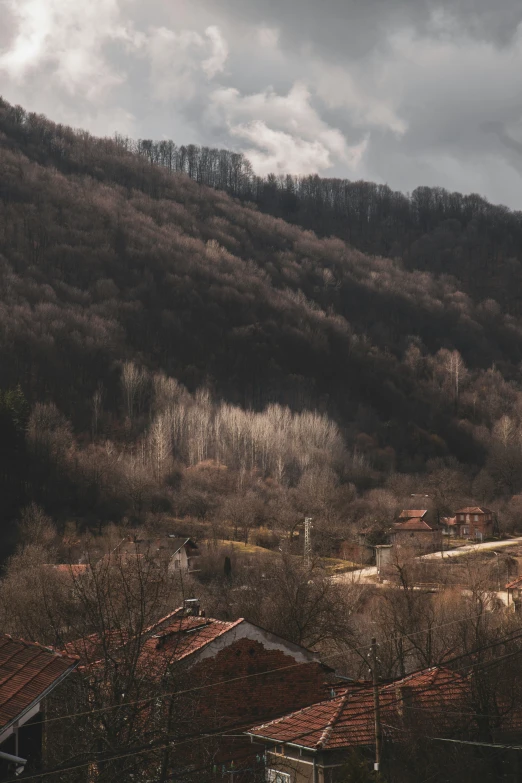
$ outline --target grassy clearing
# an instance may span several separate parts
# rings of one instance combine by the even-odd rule
[[[224,549],[229,548],[239,555],[243,554],[252,555],[259,555],[263,557],[269,557],[273,558],[282,556],[279,550],[271,550],[252,544],[246,544],[242,542],[228,539],[223,539],[218,542]],[[336,558],[330,558],[319,558],[319,563],[330,575],[337,574],[363,567],[359,564],[349,561]],[[300,555],[293,555],[293,557],[300,558]]]
[[[246,544],[243,542],[225,539],[220,539],[218,542],[221,547],[226,548],[231,548],[239,554],[257,554],[265,556],[276,556],[280,555],[280,552],[264,548],[250,543]]]
[[[336,558],[321,558],[320,561],[321,564],[330,575],[340,574],[365,567],[364,566],[353,562]]]

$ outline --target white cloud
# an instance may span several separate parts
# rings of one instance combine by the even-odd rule
[[[352,166],[358,162],[364,151],[364,144],[350,149],[342,132],[323,121],[311,102],[311,93],[305,84],[297,81],[286,95],[280,95],[270,88],[261,92],[244,96],[236,88],[221,88],[214,91],[211,96],[210,116],[217,125],[221,117],[233,137],[245,139],[256,145],[258,150],[250,149],[246,151],[256,169],[261,173],[266,170],[285,170],[299,175],[330,168],[335,162],[341,161]]]
[[[245,150],[261,174],[270,170],[372,178],[407,191],[419,184],[437,184],[461,190],[477,190],[513,206],[520,206],[522,163],[522,97],[519,74],[522,69],[522,9],[512,0],[500,0],[493,5],[487,0],[429,0],[421,5],[413,0],[327,0],[325,8],[312,1],[201,0],[197,1],[133,0],[0,0],[0,79],[2,95],[10,101],[96,133],[122,132],[149,138],[173,137],[177,142],[227,146]]]
[[[104,53],[103,46],[109,40],[127,40],[130,34],[121,23],[118,0],[90,0],[86,3],[75,0],[6,0],[5,6],[18,31],[10,44],[0,55],[0,71],[18,83],[22,83],[45,70],[70,95],[81,91],[88,100],[122,81],[122,77],[110,63]]]
[[[261,119],[247,124],[242,124],[232,127],[230,131],[232,135],[247,140],[256,147],[243,149],[244,154],[249,158],[256,172],[260,175],[265,175],[270,173],[289,172],[296,174],[304,174],[329,168],[332,164],[329,150],[320,141],[307,141],[284,131],[271,129]]]
[[[202,64],[202,68],[210,80],[218,74],[223,71],[226,62],[228,58],[229,52],[227,43],[223,37],[219,27],[215,26],[209,26],[205,31],[206,36],[210,41],[212,47],[212,51],[210,55]]]
[[[206,91],[205,81],[212,79],[223,70],[228,56],[228,45],[217,26],[206,27],[205,36],[193,30],[175,31],[165,27],[153,28],[142,38],[141,49],[150,62],[150,79],[153,96],[160,101],[179,100],[188,102],[198,95],[202,94]]]
[[[204,47],[204,41],[201,35],[193,31],[182,31],[178,33],[164,27],[152,29],[145,39],[143,51],[150,64],[150,81],[152,94],[155,99],[165,101],[176,99],[190,100],[196,92],[201,76],[201,53]]]
[[[366,62],[363,68],[353,63],[350,67],[333,65],[317,60],[311,65],[312,80],[317,94],[329,108],[346,110],[352,127],[367,128],[378,128],[388,130],[400,135],[406,131],[407,123],[400,117],[397,96],[400,85],[396,83],[390,83],[389,64],[379,61],[373,66]]]
[[[291,173],[295,175],[306,175],[330,168],[333,163],[331,151],[322,141],[307,140],[284,131],[271,129],[261,119],[247,124],[241,124],[230,128],[230,133],[234,136],[253,143],[256,147],[244,148],[243,152],[251,162],[257,174],[262,176],[272,173]],[[367,139],[360,144],[344,150],[344,158],[355,170],[358,166],[365,151]]]
[[[207,26],[203,33],[188,29],[174,30],[164,26],[153,26],[138,31],[131,15],[133,0],[3,0],[14,33],[0,54],[0,70],[16,85],[30,85],[41,80],[43,89],[53,88],[94,104],[101,104],[110,91],[126,82],[129,69],[140,58],[142,68],[149,71],[153,97],[161,101],[178,98],[189,100],[199,91],[204,89],[203,83],[223,71],[228,57],[228,45],[217,25]],[[117,43],[123,51],[117,66],[115,54],[106,48]],[[151,19],[157,18],[158,13],[151,13]]]

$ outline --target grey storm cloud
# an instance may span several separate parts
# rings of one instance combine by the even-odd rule
[[[218,4],[222,12],[226,12],[232,17],[279,27],[287,44],[301,46],[304,39],[312,43],[314,49],[327,57],[352,59],[365,56],[369,48],[381,45],[394,28],[412,26],[421,32],[426,32],[432,29],[433,14],[444,12],[451,14],[454,28],[472,36],[493,42],[498,45],[506,45],[513,37],[522,18],[522,6],[515,0],[451,0],[363,0],[274,0],[225,0]],[[210,10],[215,0],[206,0],[205,4]]]
[[[3,0],[0,30],[0,92],[10,101],[47,114],[53,119],[102,134],[119,133],[228,147],[243,151],[262,175],[271,171],[371,179],[408,192],[422,183],[467,192],[474,191],[515,208],[522,208],[522,6],[518,0],[391,0],[199,0],[152,0],[145,6],[132,0]]]

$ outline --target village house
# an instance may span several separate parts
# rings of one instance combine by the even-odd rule
[[[397,549],[410,549],[420,554],[438,551],[442,550],[442,529],[435,525],[431,525],[420,518],[414,518],[406,521],[394,524],[390,532],[390,537],[393,547]]]
[[[420,554],[438,551],[442,549],[442,528],[438,523],[428,520],[428,509],[420,510],[404,510],[400,512],[398,519],[389,532],[391,544],[396,549],[410,549]]]
[[[442,517],[440,521],[446,534],[452,537],[456,537],[458,532],[456,525],[456,520],[455,516],[451,517],[450,516]]]
[[[316,654],[299,645],[290,642],[242,618],[232,621],[223,621],[204,616],[196,599],[189,599],[182,607],[156,623],[145,631],[140,658],[146,676],[161,681],[169,669],[190,680],[190,687],[197,693],[202,688],[195,707],[197,724],[201,732],[230,731],[220,737],[215,759],[220,764],[234,764],[237,771],[243,766],[248,766],[256,755],[248,738],[243,734],[244,728],[274,718],[323,698],[328,689],[328,683],[337,681],[330,668],[323,665]],[[96,666],[96,649],[102,649],[99,638],[90,637],[68,645],[68,649],[79,654],[88,666]],[[123,647],[126,642],[121,638],[116,642]],[[197,756],[197,746],[192,750]],[[117,649],[111,655],[117,657]]]
[[[522,612],[522,576],[519,577],[505,585],[505,589],[508,595],[508,606],[512,606],[515,612]]]
[[[196,571],[195,560],[200,554],[197,544],[190,538],[184,538],[169,536],[171,557],[169,561],[168,568],[169,572],[183,571],[190,572]]]
[[[398,522],[403,522],[407,521],[411,519],[424,519],[428,517],[429,513],[428,509],[402,509],[399,514],[397,518]]]
[[[50,648],[3,635],[0,638],[0,780],[10,779],[24,772],[37,771],[43,760],[42,742],[44,721],[44,700],[78,665],[78,657],[61,654]]]
[[[183,572],[190,573],[197,570],[197,558],[201,555],[197,544],[191,537],[170,535],[154,539],[141,538],[136,535],[130,535],[119,542],[105,559],[118,560],[132,559],[138,557],[143,557],[153,560],[167,569],[169,573]]]
[[[375,720],[374,697],[371,683],[363,687],[350,685],[340,691],[333,688],[331,698],[293,712],[281,718],[255,727],[248,732],[255,747],[262,747],[266,754],[266,780],[272,783],[344,783],[347,779],[345,766],[356,750],[367,761],[368,771],[373,767],[375,748]],[[465,677],[449,670],[435,667],[409,676],[390,684],[379,686],[379,697],[383,739],[387,746],[407,742],[410,730],[422,730],[422,720],[428,720],[430,731],[436,731],[439,736],[454,736],[459,720],[457,713],[467,705],[469,685]]]
[[[467,507],[459,509],[455,513],[455,523],[449,526],[455,531],[454,535],[459,538],[473,539],[481,541],[486,538],[492,537],[497,531],[498,526],[493,512],[486,508],[478,507]]]

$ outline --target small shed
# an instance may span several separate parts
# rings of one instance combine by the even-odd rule
[[[518,612],[522,611],[522,576],[521,576],[506,585],[505,588],[508,594],[508,606],[511,604],[513,607],[514,611]]]

